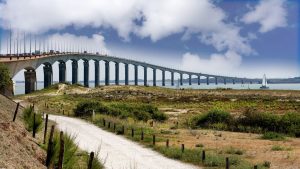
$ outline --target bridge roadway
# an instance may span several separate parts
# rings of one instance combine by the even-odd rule
[[[19,72],[25,68],[24,77],[25,75],[25,94],[30,93],[36,90],[36,74],[35,70],[41,65],[44,65],[43,69],[44,71],[44,86],[45,88],[49,86],[53,83],[53,73],[52,66],[55,62],[59,61],[59,82],[66,82],[66,62],[70,60],[72,61],[72,84],[78,83],[78,61],[83,59],[84,71],[84,86],[89,87],[89,61],[93,60],[95,64],[95,86],[99,85],[99,76],[100,72],[99,65],[100,60],[105,62],[105,85],[110,85],[110,78],[109,74],[110,68],[109,62],[115,62],[115,84],[119,86],[119,67],[120,63],[123,63],[125,67],[125,85],[129,85],[129,65],[134,65],[134,84],[138,86],[138,67],[140,66],[144,68],[144,86],[148,85],[147,80],[147,69],[150,68],[153,70],[153,86],[156,86],[156,71],[159,70],[162,72],[162,86],[166,85],[165,81],[165,76],[166,72],[171,72],[171,85],[174,86],[174,74],[178,73],[180,77],[180,85],[183,85],[183,76],[184,74],[188,75],[188,79],[189,85],[192,85],[192,76],[196,76],[198,85],[200,85],[201,81],[201,77],[206,77],[206,84],[209,85],[210,83],[210,79],[214,78],[217,85],[220,81],[220,79],[223,79],[222,83],[226,84],[230,80],[234,84],[238,82],[243,84],[246,82],[252,83],[251,79],[234,77],[213,75],[179,70],[133,60],[105,55],[96,54],[84,52],[84,53],[69,52],[65,53],[45,53],[41,55],[27,55],[9,56],[11,55],[0,56],[0,62],[4,63],[8,68],[10,73],[10,77],[12,78]]]

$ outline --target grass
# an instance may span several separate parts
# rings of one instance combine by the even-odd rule
[[[43,120],[42,119],[42,115],[38,113],[36,113],[35,118],[35,125],[34,122],[34,108],[32,106],[25,108],[23,111],[23,119],[25,124],[26,130],[30,131],[29,132],[33,131],[34,127],[36,132],[41,128]]]
[[[279,145],[276,145],[272,146],[271,150],[274,151],[284,151],[285,149],[285,148]]]
[[[273,132],[267,132],[263,134],[261,138],[263,139],[275,141],[281,141],[286,140],[285,136],[281,134]]]

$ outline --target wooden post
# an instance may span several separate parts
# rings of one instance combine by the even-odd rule
[[[134,129],[132,127],[131,132],[131,136],[134,137]]]
[[[141,140],[144,140],[144,132],[142,128],[141,135]]]
[[[36,113],[34,113],[33,116],[33,138],[35,138],[36,130]]]
[[[122,133],[124,136],[125,132],[125,128],[123,124],[122,129]]]
[[[167,139],[166,142],[166,147],[169,148],[169,139]]]
[[[226,157],[226,169],[229,169],[229,159],[230,158]]]
[[[53,153],[53,143],[54,127],[56,126],[52,125],[51,128],[49,140],[47,150],[46,166],[47,167],[51,166],[50,165],[51,160]]]
[[[46,114],[45,128],[44,131],[44,138],[43,142],[45,145],[46,141],[47,132],[48,120],[48,114]]]
[[[94,156],[94,152],[91,152],[89,158],[88,169],[92,169],[92,165]]]
[[[181,147],[182,153],[183,153],[185,148],[184,144],[182,144]]]
[[[116,130],[116,124],[114,122],[113,129],[115,133]]]
[[[202,152],[202,162],[204,162],[206,157],[206,154],[204,149]]]
[[[18,111],[20,103],[17,103],[17,107],[16,107],[13,119],[13,123],[15,121]]]
[[[155,145],[155,140],[156,142],[155,138],[155,135],[153,135],[153,145]]]
[[[108,127],[110,130],[110,122],[108,122]]]
[[[105,128],[106,124],[105,119],[103,119],[103,125]]]
[[[64,142],[63,133],[61,130],[60,135],[60,143],[59,158],[58,165],[58,169],[62,169],[63,168],[63,164],[64,150]]]
[[[258,166],[256,165],[254,165],[254,169],[258,169]]]
[[[64,111],[65,113],[64,109],[62,113],[64,116]]]

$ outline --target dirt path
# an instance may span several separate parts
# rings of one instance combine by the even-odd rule
[[[195,169],[199,167],[197,167],[174,160],[166,158],[158,153],[151,150],[128,140],[122,137],[109,132],[103,130],[93,125],[82,120],[66,117],[61,116],[49,115],[49,119],[55,121],[58,125],[59,129],[72,135],[76,135],[76,141],[81,149],[88,151],[97,151],[100,147],[100,159],[106,159],[104,166],[108,169]]]

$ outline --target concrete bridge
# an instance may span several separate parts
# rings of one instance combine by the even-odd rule
[[[78,83],[78,61],[83,59],[84,86],[89,87],[89,61],[93,59],[95,66],[95,86],[99,86],[99,76],[100,72],[99,65],[100,60],[105,62],[105,85],[110,85],[110,62],[115,62],[115,85],[120,85],[119,72],[120,63],[123,63],[125,67],[125,85],[129,85],[129,65],[134,65],[134,85],[138,85],[138,67],[140,66],[144,68],[144,76],[143,81],[145,86],[148,85],[148,80],[147,69],[150,68],[153,70],[153,86],[157,86],[156,73],[159,69],[162,73],[162,86],[166,85],[166,80],[165,76],[166,72],[171,72],[171,85],[174,86],[174,75],[175,73],[179,74],[179,82],[182,86],[184,81],[183,76],[184,74],[188,75],[188,81],[189,85],[192,85],[192,76],[197,76],[197,84],[200,85],[202,77],[206,78],[206,85],[210,84],[211,78],[214,78],[215,85],[221,81],[225,84],[230,83],[234,84],[238,82],[244,84],[246,81],[252,83],[251,79],[215,75],[184,71],[160,66],[143,62],[127,59],[104,55],[89,53],[85,52],[81,53],[77,52],[65,52],[61,53],[53,51],[49,53],[44,53],[40,55],[34,54],[12,55],[0,56],[0,62],[5,63],[10,72],[10,77],[12,78],[19,72],[24,69],[25,89],[26,94],[30,93],[36,90],[36,70],[40,65],[44,65],[43,69],[44,73],[44,89],[53,83],[53,71],[52,66],[55,62],[59,61],[59,82],[66,82],[66,62],[70,60],[72,61],[72,84]]]

